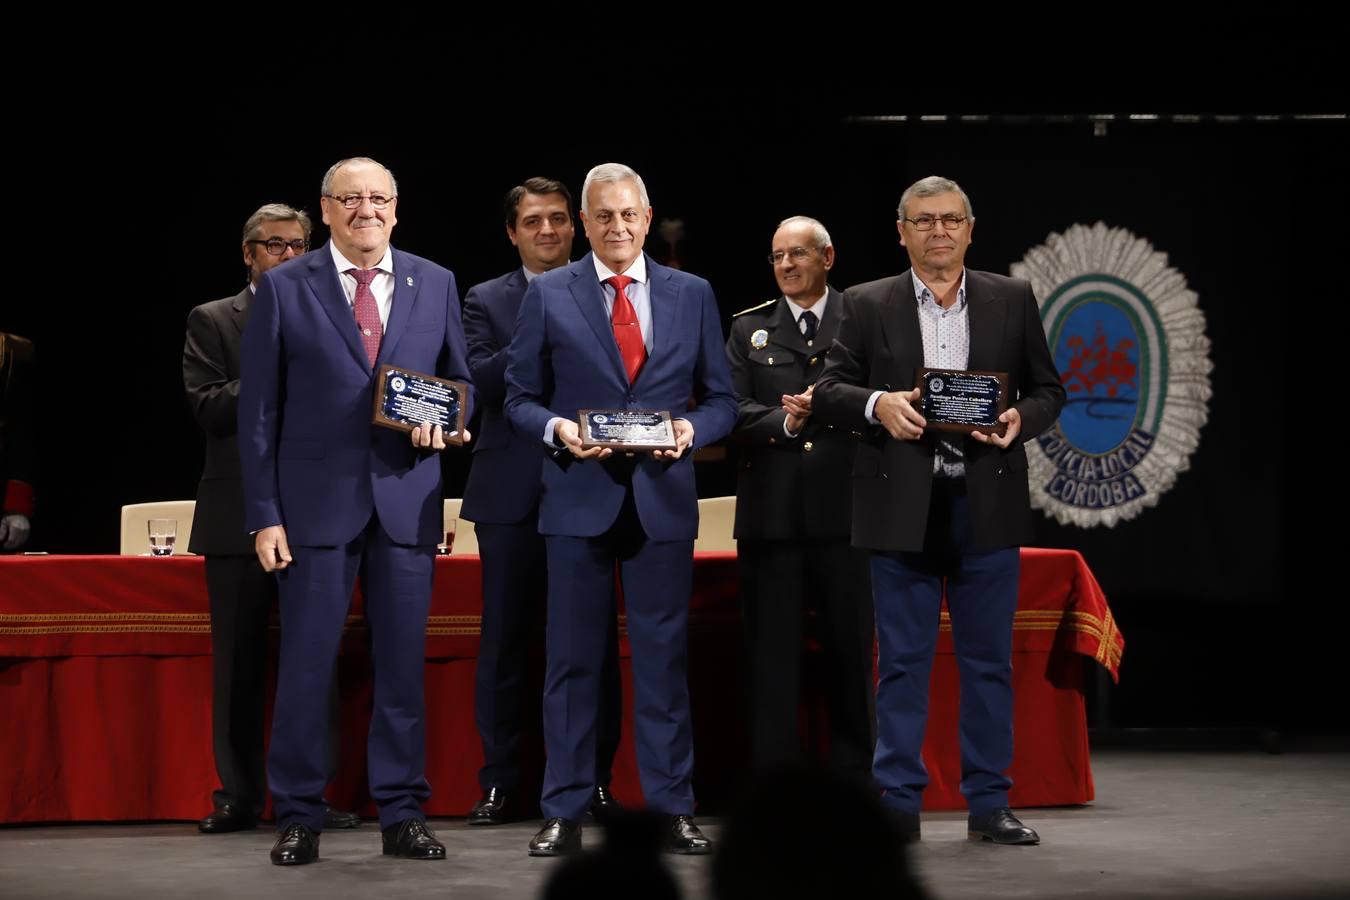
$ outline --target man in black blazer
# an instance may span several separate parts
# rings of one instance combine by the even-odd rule
[[[188,550],[204,556],[212,629],[213,677],[213,740],[215,761],[222,788],[213,795],[213,811],[199,822],[203,833],[226,833],[255,827],[263,807],[266,785],[263,755],[263,734],[270,612],[277,593],[276,578],[264,572],[255,554],[253,537],[244,528],[236,417],[239,390],[240,342],[258,279],[268,270],[307,251],[312,227],[307,213],[283,204],[266,204],[251,215],[244,225],[242,251],[250,282],[236,295],[197,306],[189,313],[183,361],[184,383],[192,411],[205,437],[205,465],[199,484]],[[330,697],[329,778],[337,772],[336,731],[337,691]],[[360,819],[352,813],[328,810],[325,823],[327,828],[355,828]]]
[[[468,825],[502,825],[523,812],[517,788],[520,772],[519,748],[524,709],[533,710],[537,722],[542,683],[527,683],[528,646],[533,633],[542,637],[547,581],[544,541],[537,528],[544,448],[536,436],[516,434],[503,414],[507,354],[526,285],[540,274],[569,264],[574,232],[572,198],[564,183],[534,176],[507,192],[504,205],[506,233],[522,259],[520,267],[468,290],[463,315],[470,371],[482,413],[460,516],[475,523],[482,567],[482,624],[475,684],[475,715],[485,762],[478,775],[483,794],[468,815]],[[601,819],[620,810],[610,790],[612,762],[621,736],[622,696],[618,659],[617,623],[612,610],[602,682],[592,814]]]
[[[740,414],[732,437],[739,449],[735,528],[749,663],[749,711],[754,765],[761,770],[798,763],[803,759],[798,715],[806,609],[814,610],[815,633],[822,648],[822,687],[828,710],[829,765],[844,777],[869,784],[872,755],[872,607],[866,553],[850,546],[852,461],[857,447],[856,432],[821,423],[812,414],[812,395],[842,315],[842,294],[826,284],[836,253],[825,227],[815,219],[797,215],[781,222],[773,237],[769,259],[782,296],[736,314],[726,347]]]
[[[853,470],[853,543],[869,550],[879,650],[878,733],[873,772],[887,804],[898,813],[910,838],[918,839],[920,806],[927,779],[921,756],[931,668],[945,587],[961,684],[962,791],[968,803],[970,837],[1007,844],[1038,843],[1038,834],[1018,821],[1007,806],[1012,747],[1011,641],[1020,572],[1019,546],[1029,540],[1031,524],[1025,443],[1052,426],[1066,398],[1042,328],[1036,298],[1027,282],[964,267],[975,221],[968,197],[955,182],[932,175],[909,186],[900,199],[897,228],[913,267],[904,274],[850,288],[844,295],[844,318],[814,396],[814,417],[870,435],[859,447]],[[964,437],[933,430],[918,410],[917,370],[923,367],[1008,373],[1009,391],[1005,434]]]

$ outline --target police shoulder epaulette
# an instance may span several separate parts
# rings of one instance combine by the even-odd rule
[[[733,318],[773,305],[777,302],[777,298],[775,298],[737,312],[733,314]]]

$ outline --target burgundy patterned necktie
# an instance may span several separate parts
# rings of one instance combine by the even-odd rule
[[[646,358],[646,349],[635,310],[624,289],[635,280],[628,276],[617,275],[606,279],[606,283],[614,287],[616,292],[612,308],[611,321],[615,338],[630,384],[634,381]]]
[[[379,273],[379,269],[358,269],[354,268],[346,271],[356,279],[357,284],[354,301],[355,316],[361,339],[371,366],[373,367],[378,357],[383,331],[377,303],[370,285],[373,280]]]

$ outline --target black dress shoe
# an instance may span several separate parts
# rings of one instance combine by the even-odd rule
[[[1039,843],[1039,836],[1034,830],[1026,826],[1007,808],[999,808],[981,816],[971,815],[968,821],[968,835],[971,840],[991,841],[998,844],[1019,845],[1033,845]]]
[[[324,817],[324,830],[353,829],[358,828],[361,824],[361,818],[354,812],[337,810],[326,806]]]
[[[902,812],[894,811],[891,816],[906,843],[918,843],[921,839],[921,823],[919,815]]]
[[[493,826],[507,824],[509,819],[506,813],[506,795],[504,789],[498,786],[493,786],[484,792],[483,796],[473,807],[467,817],[467,824],[473,826]]]
[[[446,850],[422,820],[416,819],[408,819],[382,830],[383,854],[408,859],[441,860],[446,859]]]
[[[257,824],[255,817],[249,812],[238,805],[227,803],[222,805],[200,821],[198,827],[201,833],[215,834],[241,831],[255,828]]]
[[[596,786],[593,792],[589,809],[590,814],[597,822],[604,823],[612,820],[623,813],[623,807],[607,785],[605,786]]]
[[[276,865],[301,865],[316,862],[319,858],[319,848],[320,836],[303,824],[293,823],[281,833],[270,853],[271,862]]]
[[[546,821],[540,830],[529,843],[529,855],[542,857],[567,855],[581,852],[581,824],[570,820],[556,817]]]
[[[685,855],[700,855],[712,853],[711,841],[703,835],[689,815],[678,815],[670,817],[665,844],[667,852]]]

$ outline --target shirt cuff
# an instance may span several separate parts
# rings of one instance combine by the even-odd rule
[[[879,420],[874,416],[874,408],[883,391],[876,391],[869,397],[864,411],[865,417],[869,424],[878,425],[880,424]]]
[[[562,417],[555,417],[549,419],[547,423],[542,437],[546,445],[551,448],[556,448],[560,446],[555,439],[555,435],[556,423],[563,421],[567,421]]]

